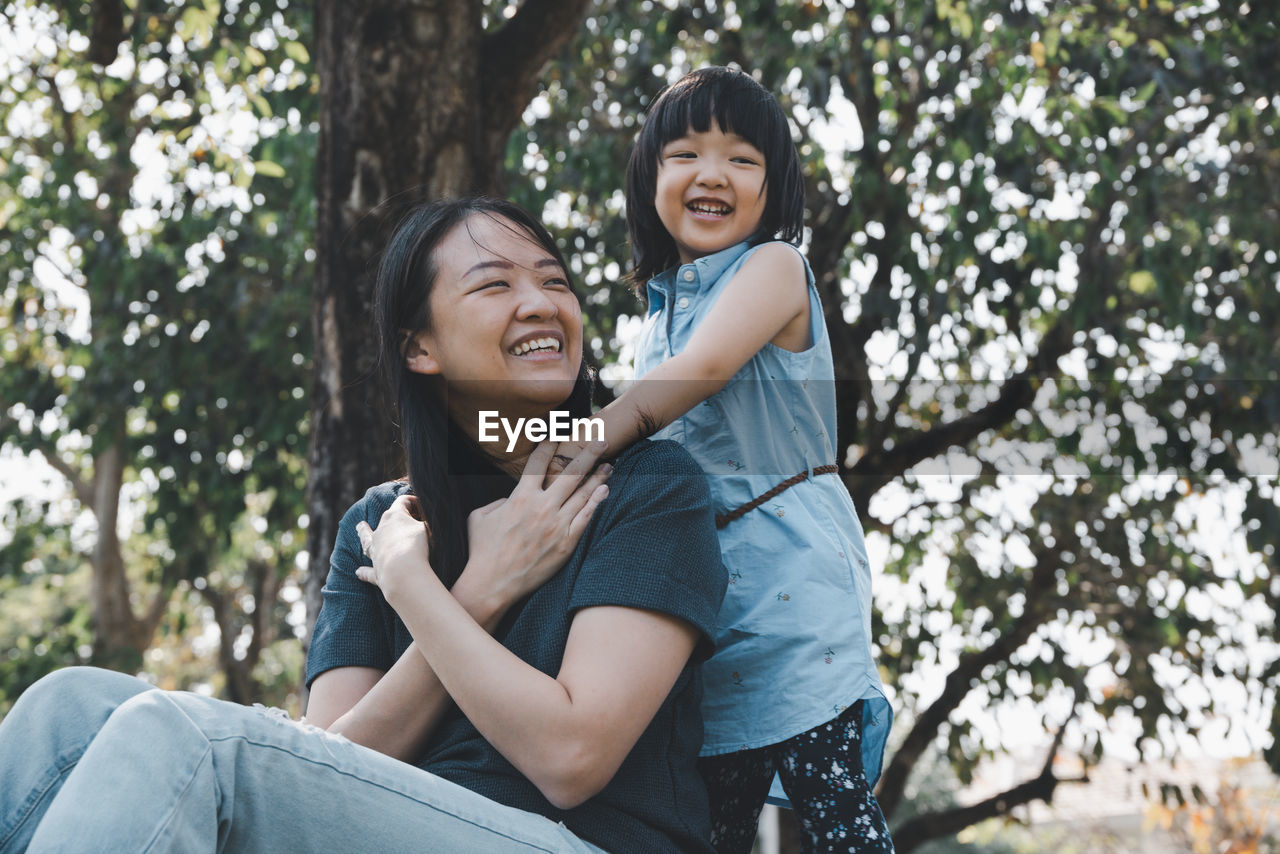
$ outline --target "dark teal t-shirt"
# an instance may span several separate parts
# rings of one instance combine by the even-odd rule
[[[604,605],[642,608],[673,615],[695,626],[703,636],[697,651],[612,781],[599,794],[572,810],[558,810],[453,707],[437,726],[417,766],[501,803],[541,814],[564,824],[582,838],[614,854],[662,852],[711,852],[707,797],[695,763],[702,740],[700,663],[710,652],[716,617],[727,583],[703,474],[682,447],[672,442],[640,442],[615,460],[608,499],[598,508],[581,541],[562,570],[505,620],[495,636],[522,660],[553,677],[559,670],[572,617],[578,609]],[[350,665],[388,670],[413,640],[377,588],[357,580],[353,570],[364,562],[354,525],[363,519],[376,526],[383,512],[409,485],[397,482],[374,487],[348,511],[341,522],[308,659],[307,683],[326,670]]]

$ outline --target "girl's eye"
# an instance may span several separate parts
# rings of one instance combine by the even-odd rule
[[[667,159],[692,159],[697,156],[693,152],[683,151],[677,151],[679,152],[674,152],[667,155]]]

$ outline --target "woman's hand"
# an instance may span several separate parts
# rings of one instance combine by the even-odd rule
[[[358,567],[355,572],[358,578],[381,588],[388,601],[418,574],[434,572],[429,563],[430,556],[427,525],[422,519],[416,496],[400,495],[382,515],[376,531],[365,521],[357,522],[356,529],[363,549],[372,565]]]
[[[517,485],[510,496],[473,511],[468,517],[469,557],[462,578],[483,588],[496,601],[508,606],[534,591],[558,572],[576,546],[597,507],[609,493],[605,481],[613,469],[608,464],[593,468],[605,448],[604,443],[589,443],[558,475],[547,471],[558,447],[550,443],[541,443],[530,456]]]
[[[613,468],[606,464],[591,470],[605,448],[603,443],[589,443],[560,474],[548,473],[548,465],[556,453],[556,445],[543,442],[532,453],[512,494],[473,511],[468,518],[469,558],[458,584],[490,602],[500,612],[541,586],[559,570],[575,548],[595,510],[608,494],[607,479]],[[380,519],[376,531],[365,521],[357,523],[356,530],[371,565],[356,568],[357,578],[380,587],[389,602],[421,573],[434,573],[429,562],[428,532],[414,495],[398,497]]]

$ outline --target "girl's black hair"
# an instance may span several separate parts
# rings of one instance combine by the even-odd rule
[[[379,366],[397,407],[409,483],[429,528],[432,566],[445,584],[451,587],[465,565],[468,550],[466,520],[470,511],[508,493],[513,485],[488,456],[449,417],[442,378],[408,371],[405,361],[405,346],[411,337],[432,327],[430,298],[439,269],[437,247],[454,230],[476,216],[485,216],[540,244],[562,267],[572,290],[571,272],[553,238],[537,219],[512,202],[487,198],[465,198],[418,205],[406,213],[387,244],[377,274],[373,311],[379,348]],[[584,360],[570,397],[560,406],[574,417],[590,416],[593,372]]]
[[[633,261],[630,280],[643,300],[647,280],[680,261],[676,244],[661,222],[654,203],[662,147],[691,131],[706,132],[713,120],[723,132],[741,135],[765,156],[766,202],[760,225],[749,240],[752,245],[777,238],[797,246],[802,238],[805,194],[801,164],[784,113],[772,94],[746,73],[718,65],[690,72],[659,94],[649,108],[628,162],[626,183],[627,221]]]

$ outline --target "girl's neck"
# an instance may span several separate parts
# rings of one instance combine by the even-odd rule
[[[696,262],[696,261],[724,251],[739,244],[735,243],[727,246],[723,246],[710,251],[688,257],[682,254],[678,255],[679,267]]]

